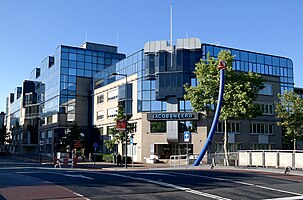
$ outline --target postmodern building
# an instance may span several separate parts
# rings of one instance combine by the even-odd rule
[[[84,134],[88,140],[92,140],[90,133],[92,122],[91,112],[92,108],[92,101],[91,97],[92,85],[92,78],[94,74],[105,69],[110,66],[125,58],[124,54],[118,53],[118,47],[87,42],[79,47],[61,45],[56,48],[54,55],[48,56],[41,62],[41,66],[33,70],[30,74],[29,80],[23,81],[22,87],[17,87],[15,91],[9,95],[7,102],[7,122],[8,128],[12,135],[12,151],[16,153],[37,153],[39,149],[39,144],[43,145],[42,149],[45,154],[50,155],[54,152],[62,150],[60,144],[64,135],[69,129],[72,122],[76,121]]]
[[[277,94],[285,91],[294,89],[293,64],[289,58],[203,43],[197,38],[177,39],[176,45],[171,45],[166,41],[154,41],[145,43],[144,48],[98,73],[94,77],[93,112],[93,123],[100,133],[100,151],[104,151],[105,148],[101,146],[105,140],[110,138],[109,131],[115,124],[118,103],[124,106],[127,102],[127,113],[133,114],[128,122],[133,124],[135,129],[132,133],[134,137],[132,145],[128,145],[128,156],[132,152],[134,161],[144,162],[144,159],[156,154],[160,159],[167,159],[171,155],[185,155],[187,146],[190,154],[198,154],[203,146],[212,122],[212,115],[202,119],[200,114],[193,112],[190,102],[184,100],[184,90],[183,85],[187,83],[193,86],[197,84],[194,72],[195,65],[201,58],[205,59],[208,53],[215,58],[221,49],[229,50],[235,57],[232,67],[238,72],[256,72],[266,78],[265,87],[259,94],[257,100],[264,115],[252,120],[241,119],[230,120],[227,127],[229,135],[228,139],[229,151],[235,151],[243,149],[282,149],[282,129],[276,125],[274,106],[274,101],[278,101]],[[208,153],[223,152],[223,138],[224,124],[220,121]],[[120,153],[126,154],[121,146],[116,150]],[[184,132],[189,133],[190,138],[184,138]],[[119,75],[110,76],[114,72]]]

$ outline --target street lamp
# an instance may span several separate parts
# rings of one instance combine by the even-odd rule
[[[125,115],[125,125],[126,123],[125,128],[125,168],[127,168],[127,135],[128,137],[127,130],[127,113],[128,115],[127,110],[127,79],[128,75],[126,74],[121,74],[114,72],[110,75],[115,76],[119,76],[117,75],[124,76],[125,78],[125,111],[124,109]]]

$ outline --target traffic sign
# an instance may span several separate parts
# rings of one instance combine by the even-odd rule
[[[190,132],[188,131],[184,131],[184,142],[189,142],[190,138]]]
[[[97,148],[99,146],[97,142],[96,141],[93,145],[94,148]]]
[[[131,136],[130,141],[131,146],[133,143],[133,138]]]

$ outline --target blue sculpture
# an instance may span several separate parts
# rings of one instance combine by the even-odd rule
[[[198,157],[195,161],[193,165],[194,166],[198,166],[203,158],[210,144],[213,137],[220,114],[222,104],[223,100],[224,89],[225,81],[225,73],[226,65],[225,61],[220,60],[219,63],[218,69],[220,70],[220,86],[219,91],[218,102],[215,113],[213,121],[206,141]]]

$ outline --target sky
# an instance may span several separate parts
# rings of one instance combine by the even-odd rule
[[[79,46],[86,41],[111,45],[118,45],[118,51],[129,55],[143,48],[144,44],[149,41],[170,39],[170,2],[173,6],[173,40],[188,37],[197,37],[204,43],[215,43],[224,46],[282,56],[292,59],[294,66],[295,87],[303,87],[303,68],[303,43],[302,39],[303,33],[303,14],[302,10],[303,4],[302,0],[180,0],[42,0],[0,0],[0,110],[5,112],[6,98],[17,86],[21,86],[23,80],[29,79],[30,73],[34,68],[39,67],[43,59],[54,54],[56,48],[61,44],[73,46]]]

